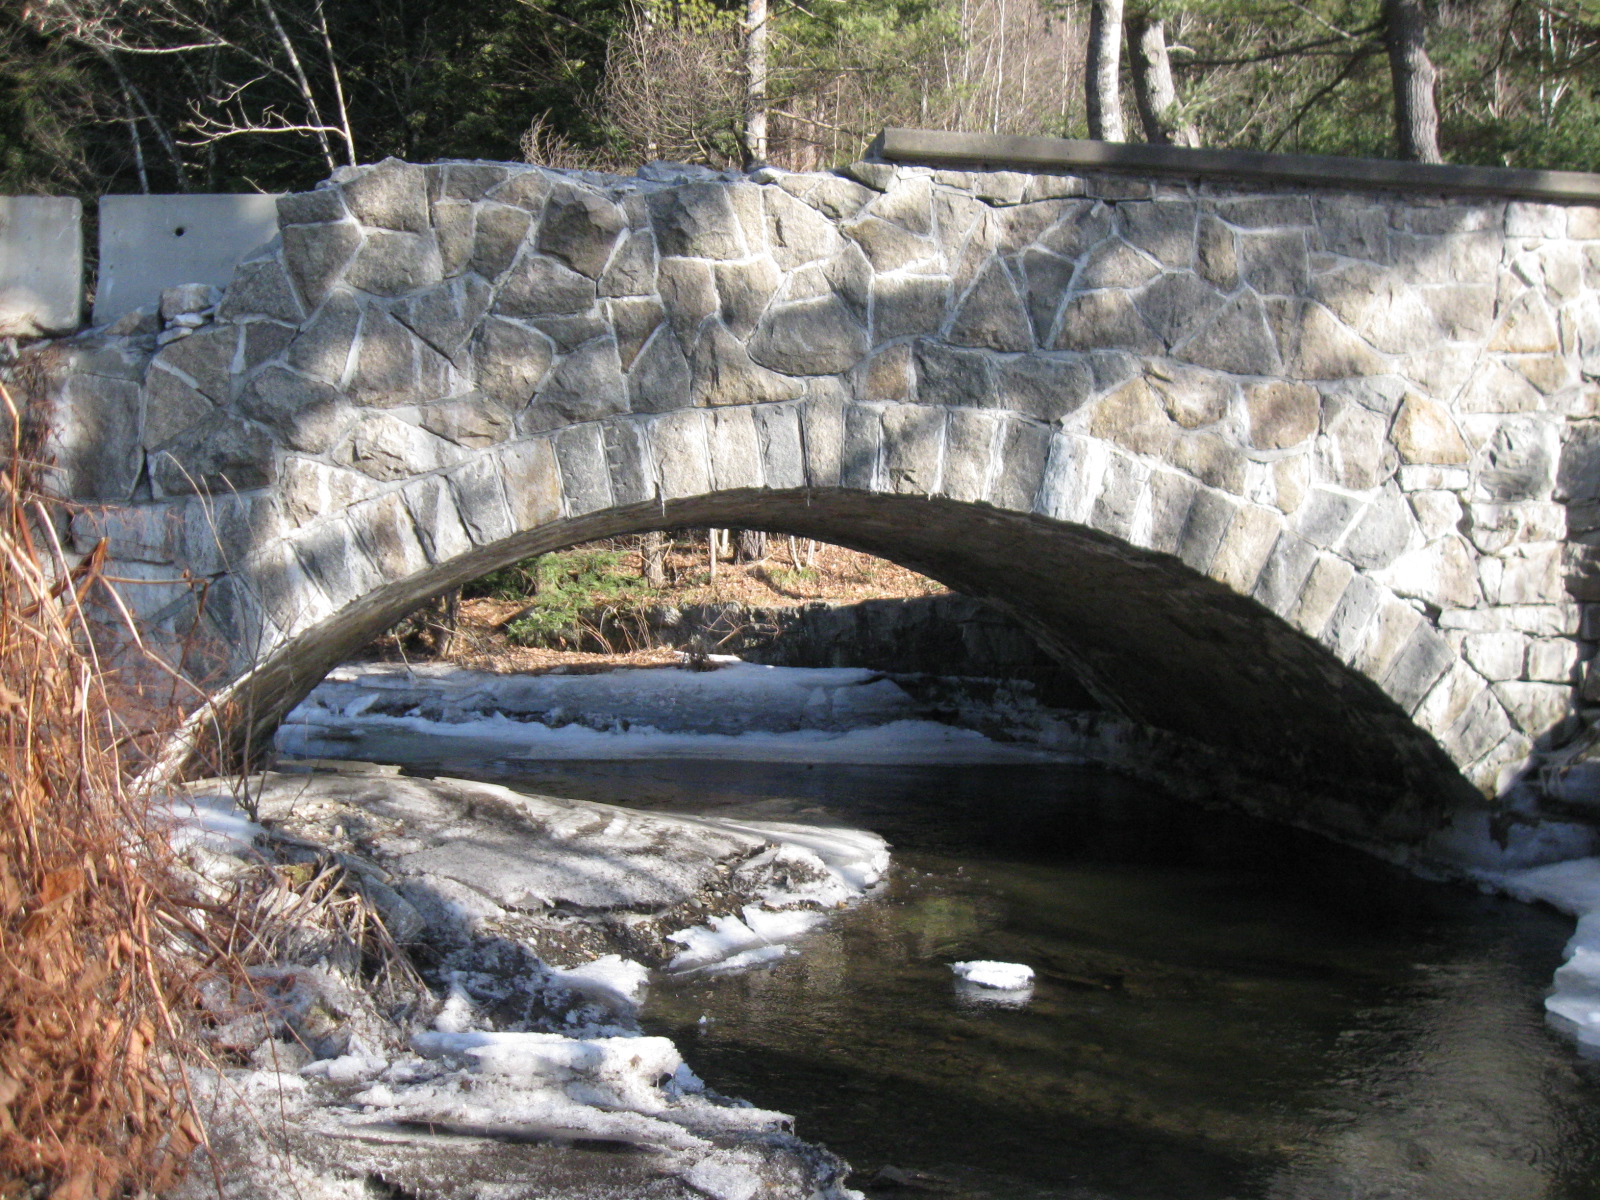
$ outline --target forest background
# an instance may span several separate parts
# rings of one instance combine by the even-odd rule
[[[0,11],[0,194],[304,190],[345,162],[527,157],[556,165],[629,171],[651,158],[728,165],[749,159],[749,0],[110,0],[6,0]],[[1084,69],[1120,43],[1127,48],[1099,99],[1126,108],[1128,138],[1141,137],[1136,88],[1152,23],[1162,38],[1172,81],[1159,129],[1144,121],[1141,136],[1205,146],[1418,158],[1397,140],[1390,29],[1397,0],[1191,0],[1180,2],[1081,0],[772,0],[765,22],[765,159],[789,169],[820,169],[856,158],[883,126],[1114,138]],[[1452,163],[1600,169],[1600,0],[1403,0],[1418,22],[1436,84],[1439,156]]]

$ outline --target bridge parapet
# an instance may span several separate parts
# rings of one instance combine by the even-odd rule
[[[1581,658],[1579,600],[1600,600],[1589,543],[1600,524],[1596,391],[1587,376],[1600,370],[1600,207],[1095,174],[962,171],[868,162],[834,175],[726,175],[656,167],[631,180],[485,162],[411,166],[390,160],[279,201],[280,239],[240,268],[212,322],[158,349],[150,336],[87,335],[59,345],[61,488],[99,506],[73,521],[80,549],[104,535],[128,571],[161,580],[180,567],[207,583],[204,607],[180,585],[152,585],[135,596],[151,622],[177,636],[198,620],[223,648],[219,673],[271,681],[270,718],[346,652],[418,601],[511,557],[583,537],[693,521],[810,531],[899,558],[1016,611],[1114,708],[1186,737],[1277,754],[1317,774],[1394,775],[1413,794],[1447,761],[1486,790],[1571,721]]]

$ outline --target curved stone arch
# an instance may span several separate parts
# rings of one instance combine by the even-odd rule
[[[821,400],[617,418],[502,444],[465,467],[408,481],[395,490],[314,522],[232,571],[269,643],[240,697],[265,731],[329,669],[418,603],[517,558],[598,537],[685,525],[751,526],[841,542],[900,562],[1005,608],[1074,667],[1103,702],[1142,723],[1280,766],[1288,778],[1367,798],[1361,818],[1343,822],[1348,835],[1422,835],[1428,819],[1464,796],[1452,773],[1486,760],[1511,730],[1486,686],[1413,608],[1284,528],[1283,516],[1091,439],[1062,434],[1012,414],[899,405],[868,409]]]
[[[1444,616],[1532,647],[1514,596],[1532,595],[1540,633],[1568,636],[1553,467],[1569,413],[1584,413],[1579,368],[1600,340],[1600,307],[1575,265],[1600,220],[1554,206],[1459,202],[1059,175],[934,171],[862,163],[843,175],[733,177],[689,170],[630,181],[487,162],[413,166],[389,160],[280,201],[280,238],[242,264],[212,324],[155,352],[129,342],[88,345],[71,379],[139,407],[131,453],[68,467],[68,492],[114,505],[76,525],[79,545],[110,531],[113,557],[186,570],[211,582],[206,609],[247,692],[265,718],[307,687],[354,632],[529,548],[661,525],[756,523],[862,545],[1012,607],[1111,704],[1165,729],[1276,741],[1286,762],[1361,762],[1373,787],[1392,769],[1410,790],[1442,763],[1487,790],[1549,724],[1555,681],[1492,684],[1456,653]],[[966,531],[970,561],[911,549],[920,513]],[[1282,701],[1245,711],[1192,682],[1203,662],[1259,700],[1278,679]],[[1147,599],[1145,632],[1114,596],[1088,602],[1090,579]],[[1461,527],[1510,507],[1505,535],[1467,540]],[[1071,547],[1052,584],[1025,558]],[[985,520],[1022,560],[998,561],[981,542]],[[874,515],[894,510],[899,530],[872,535]],[[1331,752],[1310,713],[1344,731]],[[1510,685],[1539,693],[1508,715]]]

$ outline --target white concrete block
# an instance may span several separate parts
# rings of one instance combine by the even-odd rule
[[[197,282],[224,288],[233,278],[238,262],[278,234],[276,196],[260,194],[196,194],[192,195],[111,195],[100,198],[99,274],[94,307],[94,324],[104,324],[137,308],[158,305],[164,289]]]
[[[32,336],[72,332],[81,324],[83,282],[82,205],[75,197],[0,197],[0,336]]]

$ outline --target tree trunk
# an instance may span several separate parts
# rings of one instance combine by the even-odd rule
[[[1090,139],[1119,142],[1125,140],[1119,81],[1119,62],[1122,26],[1123,0],[1091,0],[1087,59],[1085,72],[1087,117]]]
[[[461,591],[458,587],[441,599],[441,615],[435,627],[434,648],[435,657],[441,660],[446,659],[452,650],[459,628]]]
[[[766,162],[768,152],[767,135],[768,102],[767,97],[768,55],[768,0],[747,0],[744,49],[746,85],[746,103],[744,137],[745,166],[749,168]]]
[[[1435,95],[1436,71],[1425,49],[1426,19],[1420,0],[1384,0],[1385,42],[1389,58],[1393,85],[1396,134],[1400,157],[1405,160],[1434,163],[1443,162],[1438,143],[1439,122]]]
[[[1126,24],[1131,78],[1136,105],[1147,143],[1198,146],[1198,136],[1192,125],[1177,123],[1177,97],[1165,38],[1164,21],[1145,12],[1128,17]]]
[[[762,562],[767,556],[767,535],[764,531],[742,530],[738,533],[737,554],[739,562]]]
[[[662,531],[652,531],[643,535],[641,541],[641,572],[647,585],[654,588],[664,587],[667,583],[665,564],[667,549],[667,539]]]

